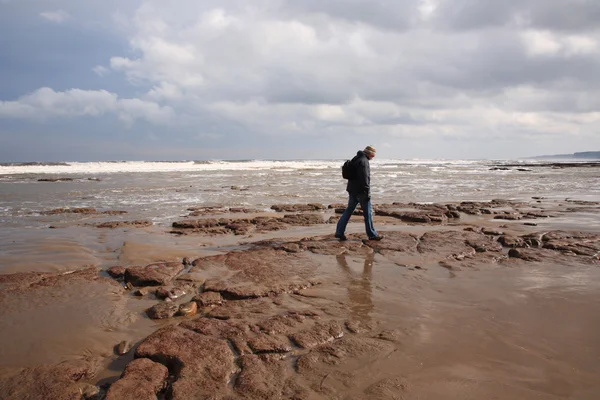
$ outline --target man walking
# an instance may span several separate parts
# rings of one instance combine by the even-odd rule
[[[352,162],[355,174],[348,181],[346,190],[349,194],[348,205],[337,224],[335,237],[343,241],[347,240],[345,233],[346,227],[357,205],[360,203],[363,212],[366,232],[367,236],[369,240],[381,240],[383,237],[376,232],[373,225],[372,214],[372,210],[370,198],[370,168],[369,161],[375,157],[376,151],[372,146],[368,146],[362,151],[358,151]]]

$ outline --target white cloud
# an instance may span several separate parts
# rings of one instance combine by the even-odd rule
[[[414,0],[401,2],[389,0],[302,0],[264,0],[248,3],[237,0],[179,0],[177,7],[161,0],[139,0],[112,4],[101,12],[112,21],[115,38],[122,34],[131,48],[117,50],[91,70],[99,76],[112,75],[101,83],[110,84],[110,91],[55,91],[45,88],[18,99],[0,103],[0,116],[26,118],[74,117],[80,115],[115,116],[128,125],[142,119],[158,125],[175,120],[189,132],[202,125],[206,135],[269,135],[342,137],[377,133],[386,144],[403,137],[435,144],[434,139],[456,138],[467,141],[488,135],[518,139],[524,132],[531,134],[594,135],[598,123],[594,112],[600,108],[599,50],[600,24],[584,12],[580,1],[567,16],[561,0],[491,0],[487,3],[468,0]],[[74,8],[75,0],[68,8],[79,21],[83,8]],[[124,98],[116,93],[136,93],[135,98]],[[590,4],[590,16],[598,8]]]
[[[41,12],[39,15],[43,18],[47,20],[55,23],[59,23],[59,24],[71,18],[71,15],[67,12],[63,10],[57,10],[55,11],[49,11]]]
[[[161,106],[154,102],[137,99],[119,99],[117,95],[104,90],[87,90],[73,89],[58,93],[50,88],[40,88],[34,92],[22,97],[15,101],[0,101],[0,118],[36,119],[90,116],[96,117],[108,114],[115,114],[129,125],[139,118],[157,124],[168,122],[174,115],[172,108],[167,106]]]
[[[583,35],[575,35],[563,34],[556,32],[533,30],[527,30],[522,33],[525,46],[529,54],[534,56],[541,55],[555,55],[570,56],[580,54],[592,54],[598,52],[598,43],[596,39],[592,37]]]
[[[99,65],[92,68],[92,70],[93,72],[102,77],[108,75],[110,72],[110,70],[103,66]]]

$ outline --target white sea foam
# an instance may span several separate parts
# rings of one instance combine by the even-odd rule
[[[320,169],[339,168],[342,162],[337,160],[322,161],[318,160],[296,161],[276,161],[254,160],[241,162],[223,161],[215,161],[196,163],[192,161],[180,162],[151,162],[135,161],[113,162],[68,162],[68,165],[20,165],[0,166],[0,175],[29,174],[93,174],[147,172],[178,172],[225,171],[230,170],[234,171],[281,170],[287,170],[291,171],[309,169]]]

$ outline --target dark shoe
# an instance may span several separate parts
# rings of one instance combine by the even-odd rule
[[[346,241],[348,240],[346,236],[344,234],[340,234],[342,235],[335,234],[335,238],[339,239],[341,241]]]
[[[379,236],[371,237],[368,239],[374,241],[379,241],[383,239],[385,237],[382,235],[377,235]]]

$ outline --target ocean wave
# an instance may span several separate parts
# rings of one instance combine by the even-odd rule
[[[69,166],[69,164],[65,162],[7,162],[5,163],[0,163],[1,168],[2,167],[10,167],[17,166],[15,167],[24,166]]]

